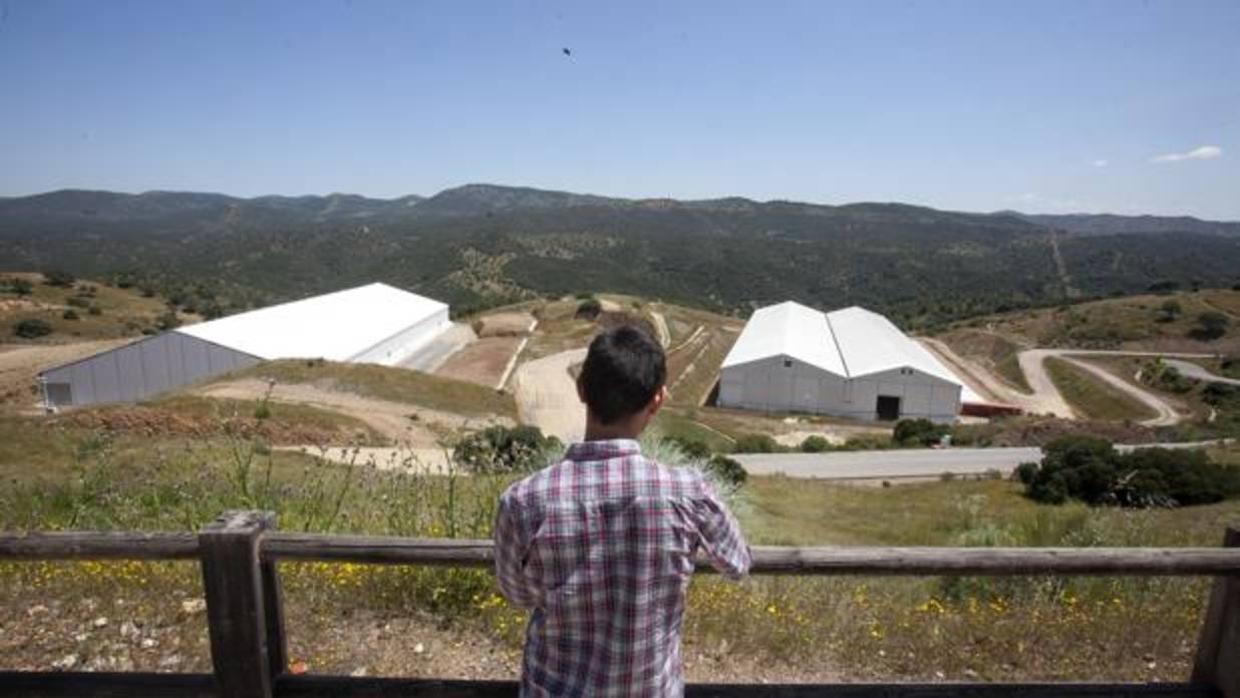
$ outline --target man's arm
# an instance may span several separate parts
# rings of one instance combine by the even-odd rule
[[[505,494],[500,500],[494,534],[496,573],[499,586],[505,597],[514,604],[523,608],[532,609],[540,606],[542,601],[537,576],[527,567],[526,558],[529,552],[529,542],[522,509]]]
[[[751,553],[738,524],[734,516],[720,500],[711,485],[702,481],[702,492],[696,503],[697,525],[703,546],[713,567],[723,575],[734,580],[744,577],[749,571],[751,564]]]

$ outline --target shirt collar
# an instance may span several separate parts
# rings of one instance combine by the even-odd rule
[[[564,457],[569,460],[578,461],[587,461],[629,456],[640,454],[640,445],[638,441],[631,439],[611,439],[607,440],[584,441],[574,443],[568,447]]]

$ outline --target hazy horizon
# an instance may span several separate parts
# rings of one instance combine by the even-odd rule
[[[1240,221],[1240,50],[1234,40],[1240,4],[1223,0],[1134,3],[1117,1],[816,3],[583,6],[555,1],[485,5],[323,2],[176,4],[140,1],[100,5],[51,0],[0,7],[0,82],[8,98],[0,134],[0,196],[13,197],[74,188],[140,193],[149,190],[215,192],[241,197],[347,192],[374,198],[428,195],[472,181],[632,198],[787,200],[827,204],[893,202],[957,211],[1187,216]]]

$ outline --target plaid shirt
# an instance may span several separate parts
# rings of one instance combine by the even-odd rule
[[[501,498],[495,533],[497,577],[502,591],[514,604],[534,610],[527,628],[521,685],[521,696],[678,696],[684,694],[680,642],[686,592],[697,550],[704,550],[714,567],[732,579],[747,574],[751,555],[735,520],[695,469],[664,467],[642,456],[636,440],[578,442],[569,448],[564,460],[513,484]]]

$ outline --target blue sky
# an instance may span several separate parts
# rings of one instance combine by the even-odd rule
[[[625,196],[786,198],[821,202],[900,201],[956,209],[1184,214],[1240,220],[1240,1],[1127,1],[679,2],[230,2],[0,0],[0,196],[67,188],[207,190],[242,195],[348,192],[382,197],[431,192],[470,182],[514,184]]]

